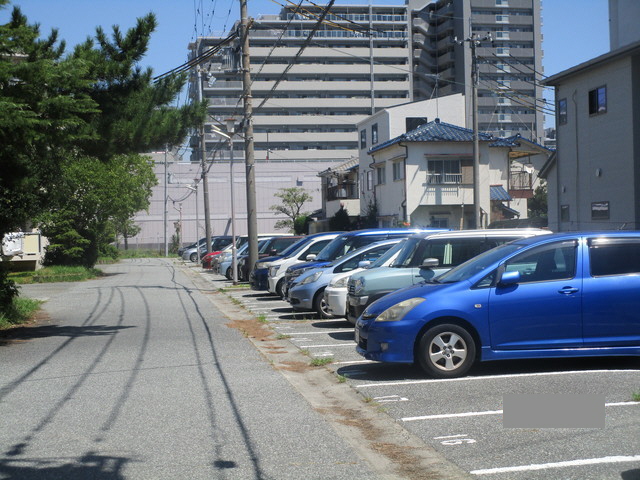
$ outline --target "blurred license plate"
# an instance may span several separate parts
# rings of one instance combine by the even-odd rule
[[[356,344],[359,344],[360,338],[359,329],[356,328],[355,331],[354,335]]]

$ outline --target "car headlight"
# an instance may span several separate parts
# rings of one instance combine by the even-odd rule
[[[375,320],[377,322],[384,322],[397,321],[402,320],[405,315],[411,310],[426,299],[421,297],[416,297],[405,300],[394,305],[382,312]]]
[[[363,291],[365,286],[365,282],[364,278],[359,278],[352,282],[354,287],[353,292],[355,293],[353,294],[358,294]]]
[[[298,285],[303,285],[307,284],[312,283],[318,280],[318,279],[323,273],[322,271],[318,271],[298,282]]]
[[[275,277],[280,267],[280,265],[271,265],[269,269],[268,275],[272,277]]]
[[[268,268],[270,267],[272,262],[257,262],[256,265],[256,269],[261,269]]]
[[[329,285],[330,287],[339,288],[345,288],[347,285],[348,281],[350,277],[349,276],[345,276],[336,280],[332,280]]]
[[[292,270],[287,272],[290,277],[294,277],[294,278],[299,276],[303,273],[315,267],[310,267],[308,268],[303,268]]]

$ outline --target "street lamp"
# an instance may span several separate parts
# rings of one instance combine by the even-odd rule
[[[237,260],[236,235],[235,226],[234,186],[233,169],[234,164],[233,147],[233,140],[235,119],[231,118],[226,119],[227,132],[226,133],[217,128],[216,126],[212,125],[213,132],[229,140],[230,160],[230,185],[231,207],[232,244],[232,279],[234,286],[238,283]]]

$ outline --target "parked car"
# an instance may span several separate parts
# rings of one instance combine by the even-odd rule
[[[204,269],[211,269],[218,274],[219,267],[218,264],[222,259],[218,252],[212,251],[211,253],[202,257],[202,264]],[[240,235],[236,237],[236,249],[239,249],[249,241],[248,235]],[[282,234],[275,233],[271,234],[258,234],[257,236],[258,240],[265,238],[291,236],[291,234]],[[231,254],[231,249],[230,247],[223,252]]]
[[[217,262],[216,273],[223,275],[230,280],[233,278],[232,264],[233,260],[233,256],[231,250],[230,250],[223,253],[219,258]],[[236,260],[238,263],[238,270],[240,270],[239,265],[241,259],[246,257],[250,243],[246,242],[236,252]],[[267,238],[258,240],[258,250],[261,251],[268,243],[270,239]],[[240,275],[238,275],[238,279],[241,280]],[[289,237],[281,237],[285,239]]]
[[[277,256],[286,250],[292,245],[298,242],[303,236],[288,236],[286,237],[273,237],[258,250],[258,260],[268,257]],[[248,254],[245,254],[243,258],[239,260],[238,269],[238,278],[243,281],[249,281],[250,267],[248,260]]]
[[[348,288],[347,286],[349,279],[353,274],[372,269],[388,266],[393,262],[400,252],[407,239],[406,238],[401,240],[376,260],[366,266],[362,266],[350,271],[337,274],[330,280],[324,291],[325,302],[327,305],[327,309],[330,314],[335,317],[346,317]]]
[[[390,294],[369,305],[356,323],[355,336],[358,352],[367,359],[388,362],[417,363],[432,377],[449,378],[464,375],[476,361],[544,358],[640,355],[640,232],[612,232],[564,233],[530,237],[505,244],[488,251],[423,284],[409,287]]]
[[[183,260],[189,260],[195,263],[199,261],[197,260],[207,254],[207,249],[204,241],[198,243],[199,248],[195,244],[190,248],[184,250],[182,254]],[[213,237],[212,236],[211,247],[212,252],[221,250],[232,242],[232,236],[217,236]],[[198,249],[200,252],[198,254]]]
[[[336,274],[351,271],[357,268],[366,266],[378,258],[403,239],[398,237],[369,244],[340,257],[335,261],[321,267],[312,268],[296,278],[288,290],[286,299],[296,311],[314,311],[322,318],[333,318],[328,310],[324,295],[324,290],[329,282]]]
[[[537,235],[550,234],[550,230],[536,229],[510,229],[508,230],[467,230],[443,232],[421,232],[410,237],[394,262],[389,266],[377,269],[360,272],[351,276],[348,282],[347,318],[353,325],[369,304],[387,294],[404,287],[426,281],[439,275],[481,253],[504,243],[521,238]]]
[[[330,242],[312,261],[302,263],[288,267],[285,276],[285,281],[283,285],[283,293],[285,297],[290,286],[299,275],[312,268],[324,266],[350,252],[372,243],[392,238],[405,238],[421,231],[417,229],[367,229],[363,230],[350,231],[343,233]]]
[[[287,251],[282,253],[282,256],[262,259],[257,265],[251,275],[250,281],[253,289],[258,290],[262,290],[266,289],[271,293],[283,297],[283,286],[285,279],[285,274],[288,267],[294,265],[315,259],[317,254],[331,241],[343,232],[324,232],[306,236]]]
[[[202,269],[212,269],[217,266],[218,259],[227,252],[231,252],[232,245],[230,244],[220,250],[211,252],[204,255],[201,259]]]

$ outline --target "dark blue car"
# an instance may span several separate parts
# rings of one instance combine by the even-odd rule
[[[476,361],[541,358],[640,355],[640,232],[611,232],[571,233],[545,235],[519,240],[494,248],[423,284],[405,288],[381,298],[367,307],[356,323],[355,335],[358,352],[367,359],[387,362],[418,363],[431,377],[448,378],[464,375]]]
[[[274,262],[283,258],[286,258],[298,251],[311,242],[315,237],[324,236],[332,232],[322,232],[324,233],[313,234],[302,237],[299,241],[290,246],[279,255],[262,258],[257,261],[249,275],[249,281],[250,285],[253,290],[268,290],[268,274],[269,266]]]
[[[346,232],[332,240],[318,255],[315,260],[295,265],[288,268],[285,278],[284,288],[283,290],[285,295],[288,290],[297,277],[309,269],[326,266],[335,260],[350,252],[372,243],[393,238],[405,238],[424,230],[416,229],[365,229]],[[437,228],[433,231],[440,231]]]

